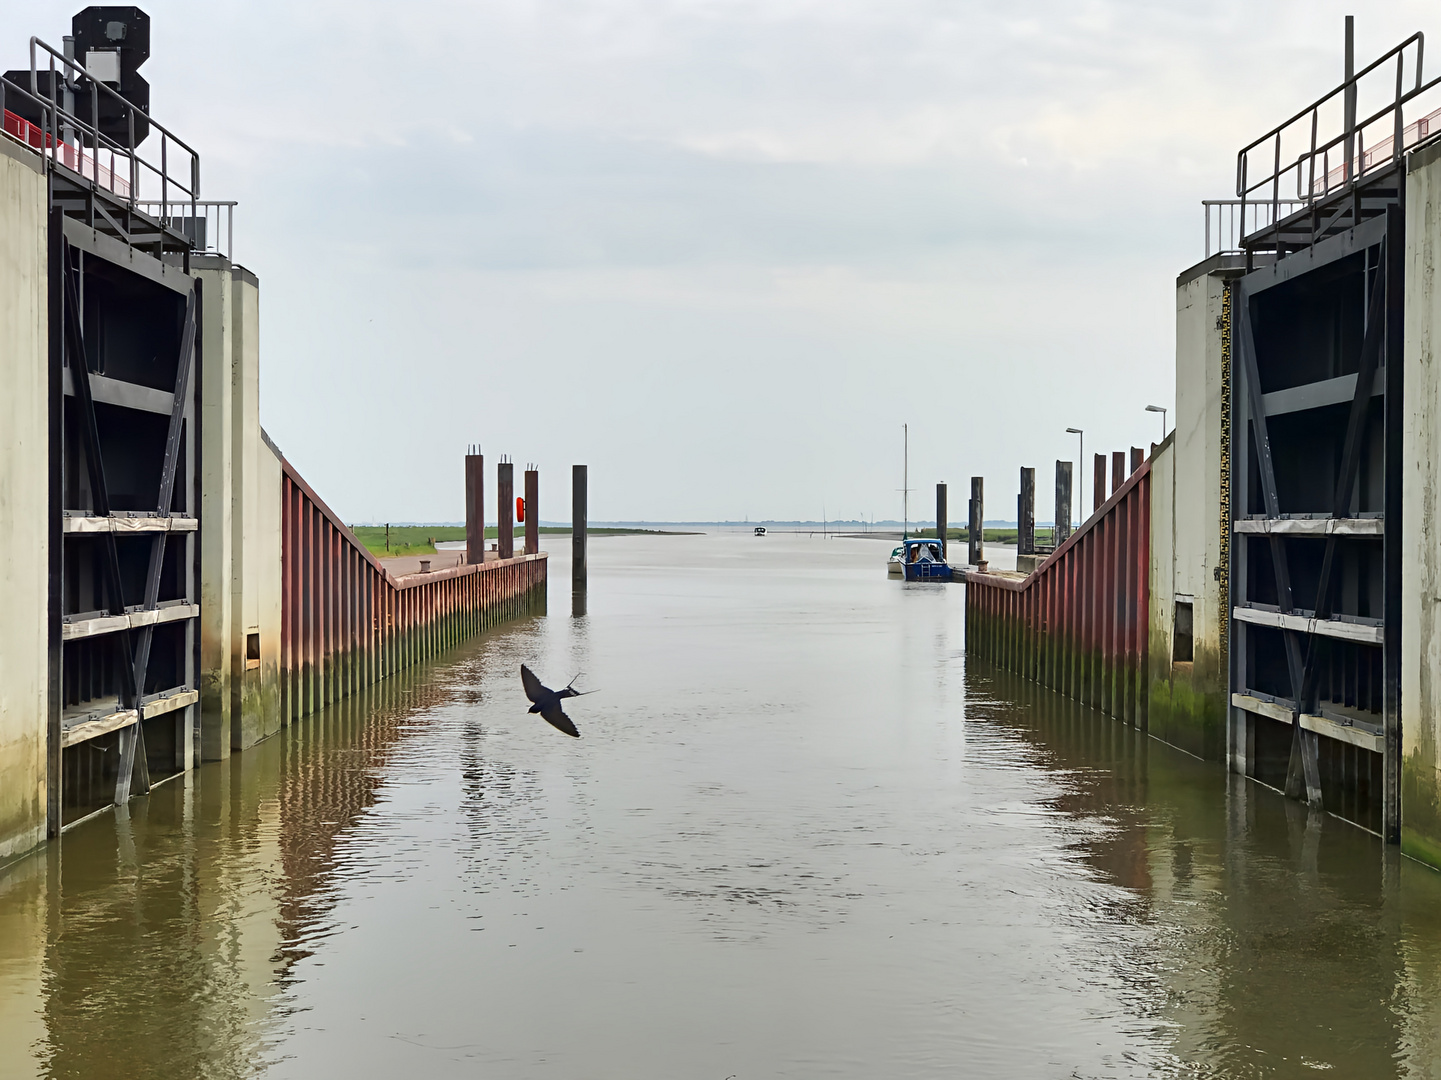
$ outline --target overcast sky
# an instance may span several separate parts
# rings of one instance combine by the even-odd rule
[[[989,517],[1013,517],[1019,465],[1035,466],[1044,492],[1056,457],[1076,457],[1069,425],[1086,429],[1087,452],[1150,444],[1161,425],[1143,406],[1173,402],[1174,276],[1203,257],[1200,199],[1232,196],[1236,149],[1340,81],[1343,5],[1332,3],[941,3],[922,0],[766,0],[429,3],[152,1],[152,113],[201,150],[204,197],[239,200],[235,256],[261,279],[262,417],[267,430],[316,489],[349,521],[463,518],[462,457],[467,443],[541,468],[543,518],[569,520],[569,465],[590,464],[592,519],[900,517],[901,424],[910,423],[913,502],[927,508],[941,479],[962,507],[968,476],[986,476]],[[1368,60],[1416,29],[1434,30],[1436,5],[1398,2],[1358,12],[1358,57]],[[9,3],[4,66],[21,66],[31,32],[58,44],[78,3]]]

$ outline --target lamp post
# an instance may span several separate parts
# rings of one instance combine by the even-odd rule
[[[1083,518],[1085,465],[1084,460],[1084,436],[1083,429],[1071,427],[1066,429],[1067,433],[1077,434],[1080,438],[1077,466],[1078,491],[1077,498],[1078,512]]]
[[[1162,438],[1163,442],[1167,432],[1167,422],[1166,424],[1167,409],[1157,405],[1147,405],[1144,410],[1151,413],[1160,413],[1162,416]]]

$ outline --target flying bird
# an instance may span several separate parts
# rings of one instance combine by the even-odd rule
[[[561,708],[560,703],[565,698],[581,696],[595,691],[580,692],[573,689],[574,678],[565,688],[557,691],[545,687],[527,666],[521,664],[521,676],[526,696],[533,703],[528,713],[538,714],[554,727],[568,735],[579,738],[580,733],[572,721]]]

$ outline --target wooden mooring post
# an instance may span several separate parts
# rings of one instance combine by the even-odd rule
[[[1018,503],[1018,526],[1017,549],[1018,555],[1033,555],[1035,551],[1035,468],[1021,467],[1020,472]]]
[[[1055,504],[1052,546],[1058,546],[1066,540],[1071,533],[1072,515],[1072,462],[1057,460],[1055,472]]]

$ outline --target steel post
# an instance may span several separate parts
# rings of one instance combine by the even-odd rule
[[[513,522],[514,508],[513,463],[503,461],[497,466],[498,510],[497,526],[498,530],[497,548],[500,559],[511,559],[514,554],[514,533]]]
[[[948,515],[947,510],[947,486],[944,482],[936,484],[936,522],[937,536],[941,545],[942,557],[946,558],[947,550]]]
[[[584,465],[574,465],[572,483],[572,581],[573,591],[585,591],[587,584],[588,492],[588,467]],[[582,605],[581,614],[585,611]]]
[[[483,455],[477,452],[467,454],[465,458],[466,538],[466,564],[479,565],[484,563],[484,510]]]
[[[539,553],[539,518],[538,471],[534,469],[527,469],[524,474],[525,540],[525,554],[532,555]]]
[[[983,529],[984,515],[984,479],[980,477],[971,477],[971,495],[968,508],[968,565],[979,566],[984,559]]]

